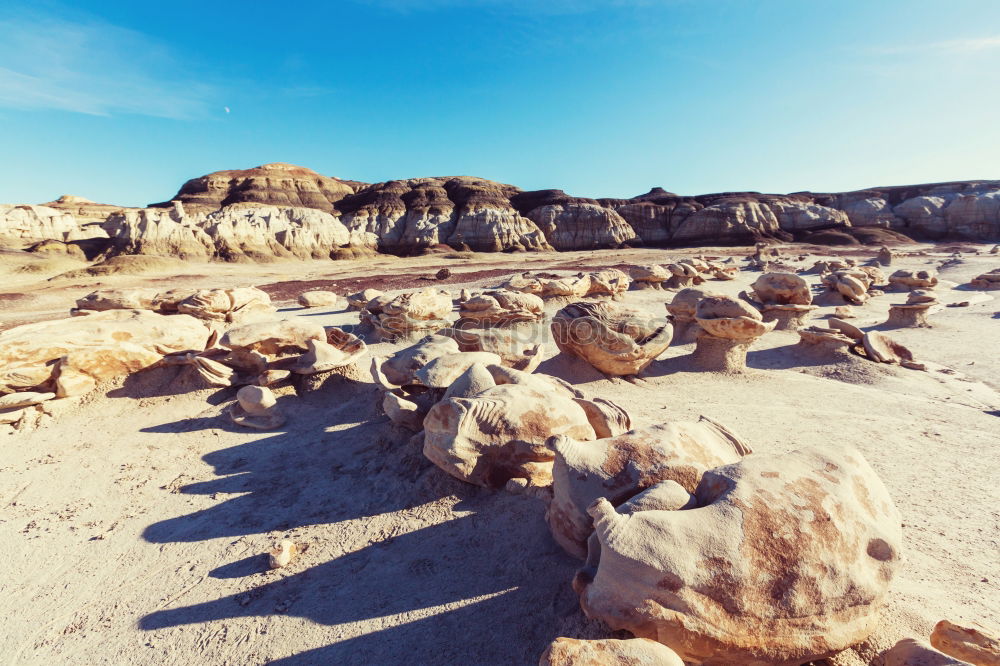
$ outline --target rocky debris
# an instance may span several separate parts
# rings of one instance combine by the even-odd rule
[[[890,304],[888,320],[882,326],[889,328],[915,327],[926,328],[932,327],[927,318],[929,309],[939,303],[933,290],[917,289],[909,292],[906,303]]]
[[[974,288],[991,290],[1000,289],[1000,267],[978,276],[970,281],[970,286]]]
[[[581,302],[571,304],[560,310],[552,318],[551,329],[554,342],[563,353],[581,358],[605,374],[618,376],[638,374],[669,346],[673,331],[671,323],[656,319],[640,310],[606,302]]]
[[[580,441],[594,440],[603,433],[618,434],[630,427],[630,420],[624,410],[608,401],[585,401],[574,391],[548,378],[507,370],[494,376],[497,385],[470,397],[451,397],[435,404],[424,419],[424,455],[436,465],[453,476],[473,484],[493,488],[503,487],[511,478],[526,479],[531,486],[545,486],[551,483],[553,452],[545,446],[545,440],[554,435],[566,435]]]
[[[701,299],[696,306],[695,319],[701,329],[696,338],[696,347],[691,356],[692,363],[698,370],[731,373],[746,372],[746,353],[753,342],[762,335],[773,330],[778,325],[776,321],[764,322],[759,311],[743,301],[726,297],[707,296]]]
[[[893,647],[882,654],[880,663],[886,666],[973,666],[967,662],[956,659],[936,650],[926,643],[910,638],[899,640]]]
[[[667,289],[682,289],[691,287],[703,283],[704,279],[699,273],[696,267],[689,263],[682,262],[667,264],[666,269],[672,274],[665,284]]]
[[[849,335],[844,331],[835,327],[827,327],[812,326],[798,330],[800,340],[796,348],[810,355],[822,358],[830,362],[846,361],[850,356],[849,350],[861,341],[863,335],[856,338]]]
[[[237,393],[237,400],[230,408],[228,412],[231,420],[238,425],[259,430],[272,430],[280,427],[285,423],[286,419],[276,404],[276,399],[273,393],[269,388],[251,385],[242,387]]]
[[[158,291],[154,289],[142,288],[132,289],[111,289],[97,290],[81,298],[76,300],[76,311],[102,311],[118,309],[155,310],[159,309]]]
[[[284,539],[279,542],[268,554],[269,558],[269,566],[271,569],[282,568],[289,565],[298,552],[298,548],[296,544],[290,540]]]
[[[805,320],[816,307],[812,303],[812,294],[808,283],[802,278],[792,273],[771,272],[762,274],[752,285],[750,292],[743,292],[739,295],[762,312],[764,322],[776,321],[776,330],[797,330],[805,325]]]
[[[636,289],[663,289],[663,283],[669,280],[673,274],[661,265],[650,265],[634,266],[629,269],[629,276],[632,281],[632,287]]]
[[[348,308],[356,310],[363,310],[371,301],[384,295],[382,291],[370,288],[348,295],[347,298]]]
[[[588,510],[594,521],[596,553],[588,553],[588,564],[573,580],[586,614],[613,627],[666,644],[685,661],[710,666],[756,663],[793,666],[832,655],[869,637],[900,562],[902,535],[900,516],[880,479],[857,450],[847,444],[834,452],[812,448],[779,455],[757,455],[705,472],[694,493],[696,509],[688,510],[638,510],[622,516],[607,499],[599,498]]]
[[[877,331],[869,331],[863,334],[862,340],[864,352],[869,359],[877,362],[903,365],[913,362],[914,358],[911,351],[888,336]]]
[[[541,321],[544,316],[544,301],[534,294],[502,289],[485,292],[462,301],[459,306],[459,318],[455,325],[456,328],[504,328]]]
[[[888,278],[889,288],[896,291],[909,291],[915,289],[925,289],[934,288],[938,282],[937,272],[931,269],[918,271],[912,270],[901,269],[892,273]]]
[[[267,293],[252,287],[227,289],[207,289],[199,290],[176,303],[176,311],[182,314],[186,314],[212,322],[221,322],[238,324],[274,318],[276,312]]]
[[[211,338],[208,328],[194,317],[181,315],[167,316],[144,310],[109,310],[80,316],[19,326],[0,332],[0,394],[25,391],[54,392],[60,397],[85,393],[94,388],[97,382],[125,376],[156,365],[166,354],[187,350],[203,350]]]
[[[341,370],[341,374],[359,377],[358,364],[367,352],[367,346],[359,337],[332,326],[326,332],[326,340],[306,339],[307,351],[288,368],[293,373],[305,375],[324,373]],[[354,366],[356,372],[350,372],[347,366]]]
[[[362,312],[361,319],[362,323],[371,326],[379,339],[385,341],[414,340],[451,326],[449,319],[452,311],[452,301],[449,292],[427,288],[419,291],[401,294],[385,301],[378,298],[371,300]]]
[[[486,352],[497,354],[505,367],[530,373],[536,369],[544,358],[544,345],[540,343],[531,343],[520,340],[518,335],[509,329],[496,329],[452,328],[441,333],[452,338],[458,343],[461,352]]]
[[[967,627],[954,624],[946,620],[941,620],[935,626],[930,637],[930,642],[932,646],[941,652],[954,658],[966,661],[975,666],[1000,666],[1000,639],[995,635],[987,635],[981,628]]]
[[[673,422],[632,430],[614,437],[581,443],[563,435],[552,437],[546,444],[556,454],[552,474],[552,500],[546,512],[546,518],[555,539],[569,554],[584,560],[587,554],[587,542],[593,530],[587,510],[597,498],[604,497],[616,507],[658,483],[670,481],[680,485],[679,504],[670,509],[690,508],[692,497],[704,472],[712,468],[735,462],[752,451],[739,437],[713,421],[702,416],[698,422]]]
[[[340,296],[333,292],[322,290],[310,290],[299,295],[297,301],[299,305],[305,308],[326,307],[336,307],[340,300]]]
[[[568,638],[558,638],[546,648],[539,661],[540,666],[684,666],[683,661],[671,650],[665,646],[650,640],[640,638],[624,640],[613,639],[591,640],[583,640]]]
[[[868,301],[871,296],[876,295],[872,288],[878,275],[874,275],[870,272],[859,267],[838,270],[822,275],[821,282],[828,290],[830,295],[836,294],[843,299],[841,303],[845,302],[852,305],[862,305]],[[825,296],[825,301],[830,301],[829,296]]]
[[[709,296],[713,297],[722,298],[721,294],[695,288],[687,288],[678,292],[670,303],[665,305],[674,328],[672,343],[676,345],[694,342],[701,329],[695,318],[696,306],[700,300]]]

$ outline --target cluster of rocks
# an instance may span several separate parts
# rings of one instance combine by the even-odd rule
[[[682,259],[677,262],[664,265],[649,265],[635,266],[630,269],[630,275],[635,289],[680,289],[702,284],[706,279],[723,280],[733,280],[739,272],[739,268],[735,263],[710,261],[695,257]]]
[[[980,275],[970,281],[970,286],[977,289],[984,289],[991,290],[1000,289],[1000,268],[996,268],[986,273]]]
[[[512,276],[501,284],[501,288],[535,295],[547,301],[555,299],[569,300],[587,297],[607,297],[619,301],[631,285],[632,279],[624,272],[615,268],[607,268],[589,273],[578,273],[574,276],[564,277],[552,274],[538,274],[524,273]]]

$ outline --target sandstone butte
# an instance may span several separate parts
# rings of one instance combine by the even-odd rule
[[[737,192],[682,196],[658,188],[629,199],[573,197],[560,190],[524,191],[514,186],[467,176],[405,179],[372,184],[324,176],[304,167],[276,163],[243,170],[218,171],[187,181],[171,200],[140,209],[95,203],[69,194],[43,205],[0,204],[0,244],[22,250],[47,240],[46,252],[60,243],[82,247],[89,258],[131,254],[167,255],[181,258],[264,261],[276,258],[350,258],[374,251],[405,255],[440,246],[479,251],[578,250],[632,246],[737,244],[771,239],[833,244],[880,244],[912,238],[925,239],[1000,240],[1000,181],[972,181],[875,188],[843,193],[802,192],[785,195]]]

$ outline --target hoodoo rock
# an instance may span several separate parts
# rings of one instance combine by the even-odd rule
[[[754,282],[749,293],[745,291],[740,295],[750,302],[763,313],[763,322],[776,321],[776,330],[797,330],[805,325],[805,318],[817,307],[812,305],[812,295],[808,284],[803,278],[791,273],[764,273]]]
[[[846,445],[834,453],[818,449],[804,449],[781,455],[755,455],[705,473],[694,494],[696,508],[685,510],[639,510],[623,516],[603,497],[590,507],[599,552],[574,580],[585,613],[613,627],[666,644],[687,662],[709,666],[748,664],[793,666],[832,655],[867,638],[874,628],[900,561],[902,534],[900,516],[880,479],[856,449]]]
[[[581,302],[572,304],[560,310],[552,319],[551,328],[553,339],[563,353],[580,357],[602,372],[611,375],[633,375],[642,371],[670,345],[673,329],[671,324],[661,319],[655,319],[643,311],[607,302]]]
[[[752,451],[741,439],[717,423],[703,417],[697,422],[676,422],[633,430],[615,437],[582,443],[561,435],[551,438],[546,445],[556,453],[553,471],[553,497],[545,515],[555,539],[568,553],[584,560],[587,554],[587,541],[592,532],[592,522],[587,510],[597,498],[604,497],[617,506],[653,485],[668,480],[679,484],[683,490],[681,508],[685,508],[706,470],[735,462]]]
[[[773,330],[778,322],[764,323],[760,312],[745,302],[733,298],[708,296],[698,301],[695,312],[695,320],[701,329],[696,339],[696,347],[691,357],[693,363],[699,370],[733,373],[746,372],[746,354],[751,344],[762,335]]]
[[[706,297],[723,298],[721,294],[695,288],[689,288],[679,291],[670,303],[665,305],[674,328],[672,344],[686,344],[695,341],[699,332],[702,330],[695,319],[696,308],[699,301]]]

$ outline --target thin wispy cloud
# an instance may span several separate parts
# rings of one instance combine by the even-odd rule
[[[99,21],[71,22],[48,16],[26,14],[0,20],[0,32],[4,37],[0,42],[0,107],[16,109],[50,109],[96,115],[132,114],[180,119],[204,116],[209,112],[214,91],[211,86],[183,73],[182,63],[168,48],[142,33]]]
[[[893,46],[883,46],[872,48],[871,53],[885,55],[930,54],[944,55],[949,54],[974,54],[992,51],[1000,49],[1000,35],[993,36],[964,38],[925,43]]]

